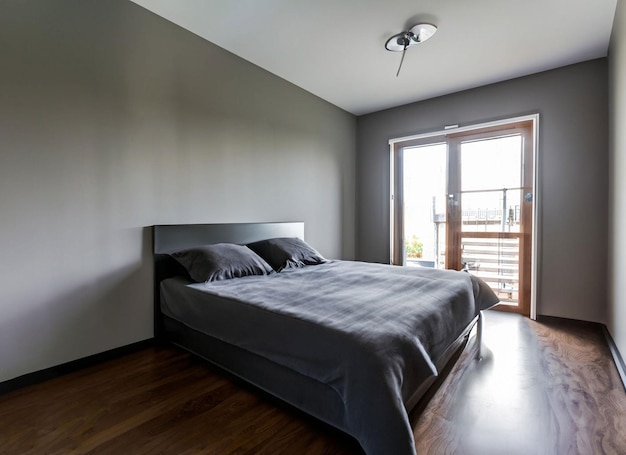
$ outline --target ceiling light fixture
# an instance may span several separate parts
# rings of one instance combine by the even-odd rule
[[[435,25],[428,23],[420,23],[415,25],[408,30],[394,35],[387,40],[385,47],[388,51],[398,52],[402,51],[402,58],[396,76],[398,77],[403,62],[406,49],[414,45],[422,43],[432,37],[438,29]]]

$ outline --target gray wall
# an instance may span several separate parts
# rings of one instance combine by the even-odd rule
[[[539,159],[542,209],[539,229],[542,242],[539,257],[538,314],[602,322],[606,322],[606,299],[608,192],[607,176],[608,170],[608,116],[607,59],[601,59],[479,88],[359,117],[357,123],[357,257],[364,261],[389,262],[389,139],[418,133],[441,130],[447,124],[465,125],[538,112],[540,116]]]
[[[143,227],[163,223],[281,221],[304,220],[307,239],[327,257],[354,258],[355,168],[355,117],[124,0],[6,1],[0,3],[0,214],[0,381],[151,337],[152,333],[152,280],[150,231]]]
[[[609,316],[608,327],[623,358],[626,358],[626,127],[626,4],[624,0],[618,2],[609,52],[610,108],[610,227],[609,270]]]

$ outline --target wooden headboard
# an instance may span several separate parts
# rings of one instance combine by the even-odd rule
[[[304,222],[279,222],[277,223],[239,223],[205,224],[157,225],[153,225],[154,279],[154,338],[159,338],[162,333],[160,321],[160,282],[164,279],[179,275],[186,275],[186,270],[176,261],[170,257],[169,253],[194,246],[219,243],[228,243],[245,244],[265,239],[281,237],[297,237],[304,240]]]

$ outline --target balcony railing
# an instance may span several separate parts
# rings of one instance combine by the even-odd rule
[[[521,216],[522,188],[504,188],[502,189],[465,191],[461,193],[461,204],[463,208],[461,214],[461,255],[462,261],[468,271],[486,281],[498,296],[503,304],[519,305],[520,275],[519,257],[521,238]],[[433,197],[431,216],[435,227],[434,247],[431,242],[425,250],[435,251],[426,258],[406,258],[407,265],[444,268],[446,263],[446,221],[445,204],[448,199]]]
[[[519,298],[519,237],[513,234],[504,238],[500,237],[486,237],[480,233],[464,232],[461,239],[462,261],[469,272],[485,280],[498,295],[502,303],[513,305],[517,305]]]

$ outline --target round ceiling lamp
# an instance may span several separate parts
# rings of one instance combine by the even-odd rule
[[[424,42],[430,38],[436,33],[437,29],[435,25],[427,23],[421,23],[412,27],[408,30],[394,35],[388,39],[385,45],[386,49],[390,51],[396,51],[394,52],[404,51],[407,47]]]
[[[415,25],[408,30],[394,35],[387,40],[385,47],[388,51],[397,52],[402,52],[402,58],[396,76],[398,76],[404,59],[404,55],[407,48],[424,42],[432,37],[436,33],[437,29],[435,25],[428,23],[420,23]]]

